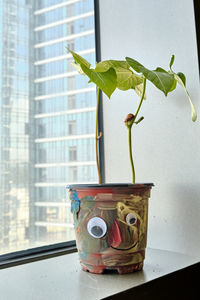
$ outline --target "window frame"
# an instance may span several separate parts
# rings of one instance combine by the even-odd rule
[[[77,252],[76,243],[75,239],[70,241],[64,242],[46,245],[45,246],[30,248],[29,249],[12,252],[6,254],[0,255],[0,269],[2,269],[14,266],[41,260],[50,258],[70,253]],[[93,0],[94,4],[94,13],[95,35],[96,62],[98,62],[101,60],[100,27],[99,4],[99,0]],[[100,166],[102,181],[103,184],[105,181],[104,155],[104,142],[102,137],[99,143],[99,150],[101,154],[100,159]],[[103,130],[103,112],[102,101],[100,101],[99,111],[99,132]],[[100,100],[102,99],[102,93],[100,93]]]
[[[200,2],[197,0],[193,0],[194,12],[195,22],[196,28],[196,32],[197,46],[197,50],[199,66],[199,73],[200,71]]]

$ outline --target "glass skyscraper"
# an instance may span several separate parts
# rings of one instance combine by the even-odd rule
[[[66,199],[66,185],[70,183],[97,182],[97,175],[95,161],[95,142],[94,138],[95,122],[96,90],[93,84],[89,85],[86,77],[78,74],[71,64],[73,60],[67,49],[75,50],[91,62],[95,62],[94,13],[93,0],[35,0],[0,0],[0,33],[1,37],[0,50],[0,129],[1,137],[0,141],[1,151],[0,161],[1,165],[0,224],[0,249],[4,249],[1,253],[52,243],[70,240],[74,238],[69,203]]]

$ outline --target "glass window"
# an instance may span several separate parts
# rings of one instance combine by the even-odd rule
[[[0,45],[0,133],[0,254],[12,252],[54,243],[69,241],[74,239],[74,234],[72,216],[70,212],[70,204],[66,190],[67,183],[76,182],[97,182],[96,166],[91,163],[95,158],[95,142],[92,137],[95,130],[95,112],[96,98],[94,85],[88,85],[88,81],[85,77],[71,74],[74,70],[71,64],[72,60],[67,52],[66,47],[84,54],[85,58],[95,63],[94,16],[82,17],[85,12],[94,12],[93,0],[85,0],[74,2],[63,0],[29,0],[28,5],[23,1],[14,1],[1,0],[0,5],[0,34],[2,38]],[[57,25],[52,23],[63,20],[63,24]],[[88,108],[88,111],[81,112],[81,108]]]
[[[77,159],[77,147],[75,146],[70,146],[69,149],[69,161],[76,161]]]
[[[55,5],[66,1],[67,0],[36,0],[35,3],[36,1],[35,6],[36,4],[36,9],[42,9],[46,7]]]
[[[75,76],[72,76],[68,78],[68,89],[71,90],[75,90],[76,86],[76,80]]]
[[[75,109],[76,107],[76,95],[72,95],[68,96],[68,109]]]
[[[70,120],[68,123],[68,134],[71,135],[76,135],[77,133],[77,124],[76,120]]]
[[[76,182],[78,177],[78,172],[77,167],[70,167],[69,170],[69,177],[71,178],[72,182]]]
[[[70,35],[74,34],[75,33],[74,26],[74,22],[71,22],[67,24],[67,34]]]

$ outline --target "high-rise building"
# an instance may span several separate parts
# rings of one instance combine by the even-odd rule
[[[0,198],[0,249],[15,249],[27,247],[29,243],[27,235],[27,230],[29,226],[29,189],[30,183],[29,179],[30,165],[29,157],[30,153],[28,128],[29,124],[30,98],[29,65],[31,64],[29,51],[30,41],[30,26],[29,22],[30,16],[30,7],[24,3],[26,1],[2,0],[0,2],[0,103],[0,131],[1,135],[0,150],[0,169],[1,173]]]
[[[96,94],[94,85],[88,86],[87,77],[78,75],[71,64],[73,61],[66,48],[74,50],[90,61],[95,61],[94,14],[93,0],[35,0],[0,0],[0,33],[1,37],[0,50],[0,66],[2,71],[0,75],[0,95],[1,171],[0,220],[0,239],[1,249],[8,251],[74,239],[69,203],[66,199],[66,185],[70,183],[91,182],[97,182],[97,175],[95,163],[95,147],[94,142]]]

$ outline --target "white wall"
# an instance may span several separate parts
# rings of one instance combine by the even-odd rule
[[[101,44],[102,59],[122,59],[126,56],[132,57],[152,69],[159,65],[167,69],[172,53],[176,56],[174,67],[175,72],[181,71],[186,74],[188,88],[195,104],[199,118],[196,123],[192,123],[189,103],[183,91],[180,87],[166,98],[163,93],[157,90],[150,82],[147,86],[147,99],[144,104],[140,116],[144,115],[144,121],[133,128],[133,148],[136,171],[136,182],[153,182],[155,186],[152,191],[152,196],[150,202],[148,247],[170,250],[195,255],[200,255],[200,121],[200,91],[193,4],[193,0],[117,0],[100,0]],[[134,91],[124,92],[116,91],[110,100],[104,95],[104,127],[105,149],[106,182],[131,182],[131,176],[128,156],[127,139],[127,130],[124,125],[123,120],[129,112],[135,113],[138,99]]]

